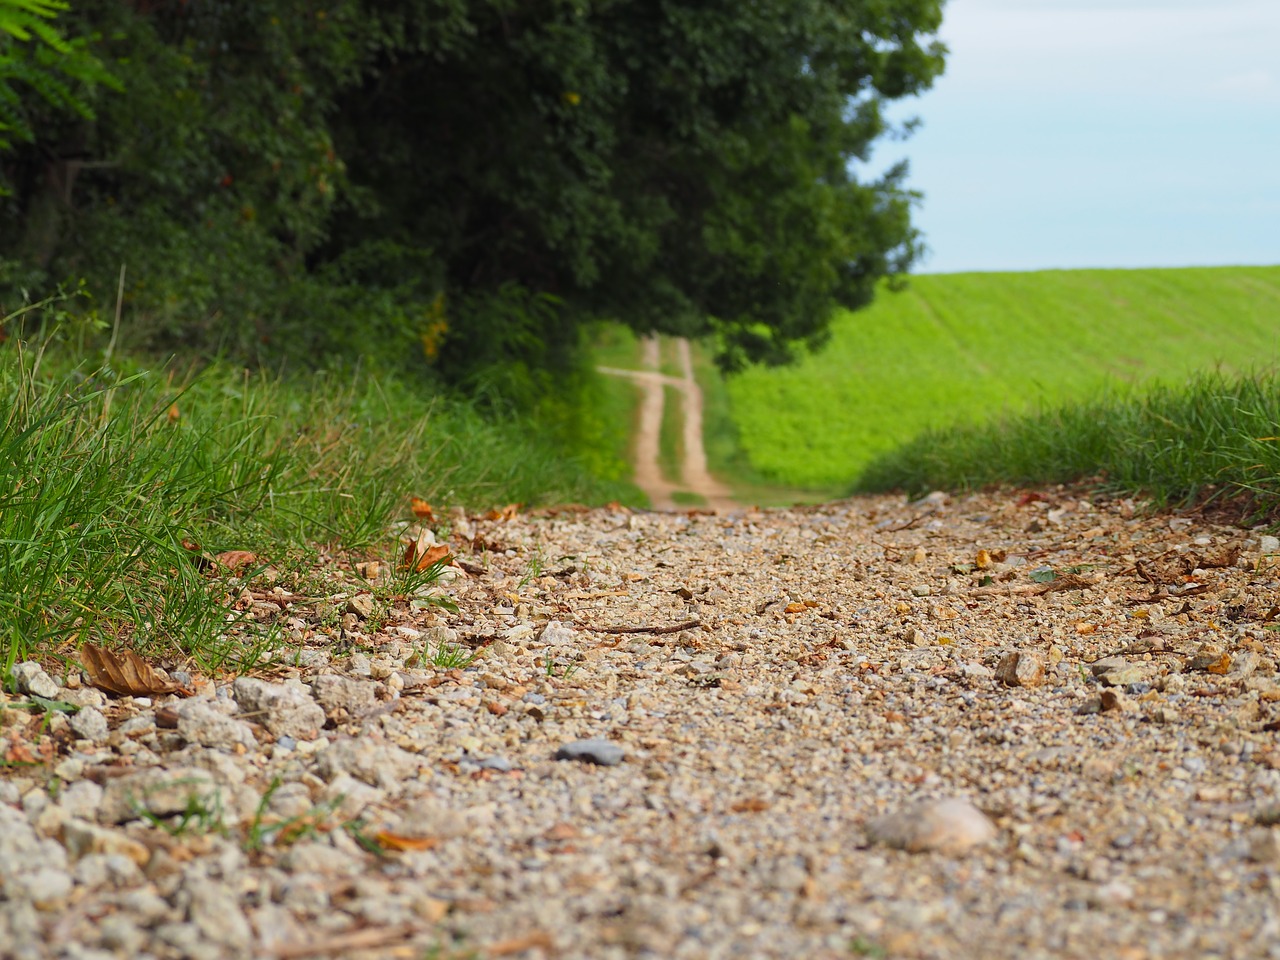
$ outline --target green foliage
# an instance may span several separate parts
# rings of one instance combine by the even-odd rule
[[[59,0],[0,0],[0,151],[12,149],[10,137],[27,142],[34,141],[39,102],[57,112],[76,115],[87,120],[95,118],[92,102],[96,87],[103,86],[119,90],[119,82],[90,50],[96,37],[66,39],[52,24],[56,17],[71,8]],[[19,92],[25,87],[34,95],[35,101]],[[0,191],[7,186],[0,180]]]
[[[284,381],[215,364],[192,379],[179,371],[143,369],[117,358],[116,369],[66,369],[55,356],[10,345],[0,351],[0,668],[31,655],[87,640],[109,644],[125,638],[139,651],[190,654],[208,666],[244,652],[226,636],[226,607],[182,541],[194,541],[210,553],[243,548],[280,564],[319,540],[377,552],[412,494],[438,502],[484,506],[515,501],[606,502],[619,496],[619,488],[596,482],[526,422],[494,423],[465,403],[440,399],[413,382],[328,373]]]
[[[1171,270],[1053,271],[1032,273],[917,276],[903,292],[883,295],[865,314],[838,318],[830,346],[788,370],[753,369],[727,379],[732,418],[751,466],[772,481],[799,487],[846,486],[873,460],[927,430],[988,422],[1003,415],[1094,395],[1107,384],[1185,377],[1218,361],[1237,371],[1280,357],[1280,339],[1275,320],[1280,307],[1280,266]]]
[[[869,465],[858,485],[863,490],[904,489],[915,493],[937,488],[972,488],[1000,484],[1038,484],[1092,480],[1110,491],[1149,495],[1162,504],[1187,504],[1207,496],[1243,496],[1259,513],[1275,517],[1280,507],[1280,376],[1274,370],[1246,375],[1202,372],[1184,383],[1168,383],[1044,409],[984,425],[929,432]]]
[[[339,0],[320,6],[282,1],[135,4],[84,0],[62,18],[124,84],[125,94],[95,100],[68,86],[84,110],[36,117],[4,168],[15,195],[0,211],[0,303],[20,303],[19,287],[84,276],[103,299],[113,295],[121,263],[128,264],[122,342],[158,348],[232,352],[246,359],[324,367],[335,357],[360,357],[382,370],[433,367],[436,377],[525,409],[575,365],[583,323],[610,316],[641,330],[716,334],[725,365],[788,359],[795,345],[820,343],[834,307],[868,303],[878,278],[905,270],[918,248],[901,171],[861,184],[849,169],[886,130],[882,104],[926,88],[942,67],[939,0],[762,0],[756,3],[626,0],[595,3],[492,0]],[[48,0],[6,0],[8,10],[55,9]],[[61,52],[57,69],[71,77],[72,55]]]

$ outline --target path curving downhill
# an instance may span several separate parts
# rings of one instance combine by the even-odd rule
[[[729,489],[710,474],[702,438],[703,408],[702,392],[693,374],[690,346],[687,338],[676,339],[682,374],[679,378],[660,373],[659,341],[655,336],[643,340],[642,362],[646,370],[631,370],[602,366],[597,368],[600,372],[630,379],[643,390],[635,447],[635,468],[634,481],[649,497],[655,510],[673,510],[677,508],[673,496],[678,490],[695,494],[705,499],[707,508],[716,512],[725,512],[737,506]],[[664,477],[659,465],[659,442],[667,385],[680,392],[683,424],[683,458],[681,464],[681,483],[675,484]]]

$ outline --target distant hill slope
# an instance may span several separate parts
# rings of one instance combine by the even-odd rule
[[[930,427],[983,420],[1003,411],[1028,409],[1040,402],[1089,397],[1110,384],[1179,379],[1194,370],[1221,365],[1234,371],[1260,368],[1280,361],[1280,267],[1057,271],[913,276],[904,292],[883,291],[871,309],[837,318],[829,346],[792,369],[753,369],[728,381],[733,420],[753,468],[784,485],[823,487],[851,482],[870,458]]]

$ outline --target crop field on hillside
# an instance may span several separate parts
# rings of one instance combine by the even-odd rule
[[[985,422],[999,415],[1098,395],[1103,391],[1156,380],[1176,385],[1194,372],[1219,368],[1227,372],[1262,370],[1280,361],[1280,268],[1276,267],[1060,271],[915,276],[902,292],[883,291],[869,310],[837,317],[828,347],[791,368],[750,370],[727,381],[731,418],[752,471],[778,484],[816,489],[851,485],[869,460],[928,429]]]

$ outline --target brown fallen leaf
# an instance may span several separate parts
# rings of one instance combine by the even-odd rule
[[[374,839],[383,849],[404,852],[429,850],[436,847],[442,842],[440,838],[435,836],[417,837],[403,835],[384,830],[374,834]]]
[[[119,696],[149,696],[173,693],[189,696],[193,693],[176,682],[161,676],[134,652],[125,650],[115,654],[87,641],[79,650],[79,659],[89,676],[91,685]]]
[[[167,412],[167,418],[170,423],[176,422],[181,418],[181,414],[177,404],[172,404]]]
[[[409,545],[406,550],[402,565],[403,569],[411,569],[417,572],[421,572],[437,562],[452,560],[449,546],[443,544],[420,548],[421,540]]]
[[[500,508],[490,509],[484,516],[485,519],[493,521],[508,521],[514,519],[518,514],[522,504],[518,503],[512,503]]]
[[[229,571],[234,571],[249,564],[257,562],[258,556],[250,551],[240,550],[229,550],[216,554],[214,558],[220,566]]]
[[[411,509],[415,516],[430,523],[436,522],[436,518],[432,506],[426,501],[416,496],[411,499]]]
[[[734,803],[730,807],[731,811],[739,813],[750,812],[762,812],[770,808],[770,804],[762,798],[748,798]]]

